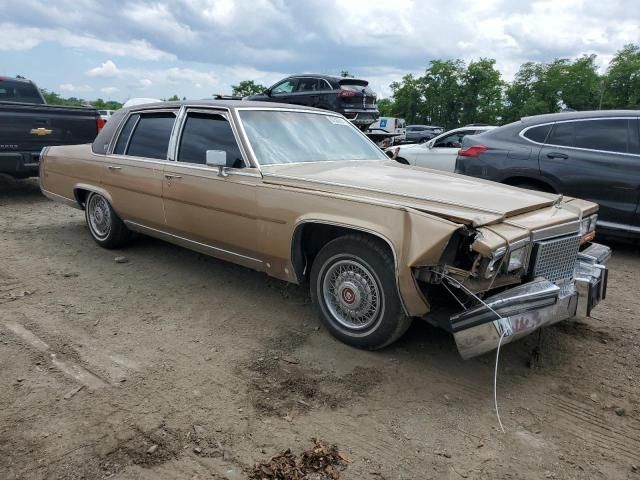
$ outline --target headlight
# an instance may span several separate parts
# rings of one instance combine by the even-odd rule
[[[599,215],[595,214],[582,219],[580,226],[580,234],[582,238],[582,243],[584,243],[592,240],[595,238],[595,234],[596,226],[598,216]]]
[[[506,253],[506,248],[502,247],[493,252],[492,256],[487,265],[484,276],[488,279],[494,277],[499,267],[502,273],[512,273],[526,268],[528,264],[530,252],[530,244],[528,240],[523,241],[518,241],[511,249],[509,253]],[[507,258],[503,257],[507,254]]]
[[[511,273],[520,269],[524,268],[528,260],[528,256],[529,250],[528,246],[523,246],[511,252],[507,266],[507,272]]]

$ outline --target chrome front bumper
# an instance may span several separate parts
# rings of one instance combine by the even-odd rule
[[[450,321],[456,343],[461,356],[466,359],[485,353],[496,348],[501,337],[503,344],[511,342],[527,335],[541,327],[550,325],[575,316],[589,316],[592,310],[606,295],[608,272],[606,266],[611,256],[611,248],[597,244],[592,244],[578,255],[573,280],[562,284],[555,284],[543,278],[538,278],[485,299],[486,304],[470,309],[451,317]]]

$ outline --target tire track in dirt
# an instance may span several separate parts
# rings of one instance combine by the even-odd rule
[[[612,427],[604,416],[596,412],[586,404],[556,395],[551,395],[551,402],[556,408],[559,418],[570,431],[587,443],[592,443],[604,448],[611,453],[622,456],[631,461],[637,461],[640,457],[640,438],[637,427],[620,426]],[[633,419],[626,419],[630,422],[637,423]]]

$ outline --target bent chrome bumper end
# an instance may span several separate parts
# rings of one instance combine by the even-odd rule
[[[488,352],[496,348],[501,337],[503,344],[522,338],[538,329],[575,316],[589,316],[592,310],[606,295],[607,279],[608,275],[606,265],[612,253],[608,247],[597,244],[593,244],[578,255],[573,281],[557,285],[543,278],[536,279],[485,299],[485,304],[462,312],[450,318],[451,325],[456,343],[461,356],[466,359]]]

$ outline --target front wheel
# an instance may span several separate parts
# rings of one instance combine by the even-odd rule
[[[85,217],[92,238],[101,246],[108,249],[118,248],[124,246],[129,242],[131,235],[130,231],[113,209],[111,205],[105,197],[99,194],[91,192],[87,198],[85,208]]]
[[[373,350],[385,347],[402,336],[411,324],[411,319],[404,314],[396,285],[394,261],[386,246],[378,240],[362,235],[350,235],[335,239],[323,247],[314,260],[311,271],[311,296],[322,322],[332,335],[347,344],[355,347]]]

